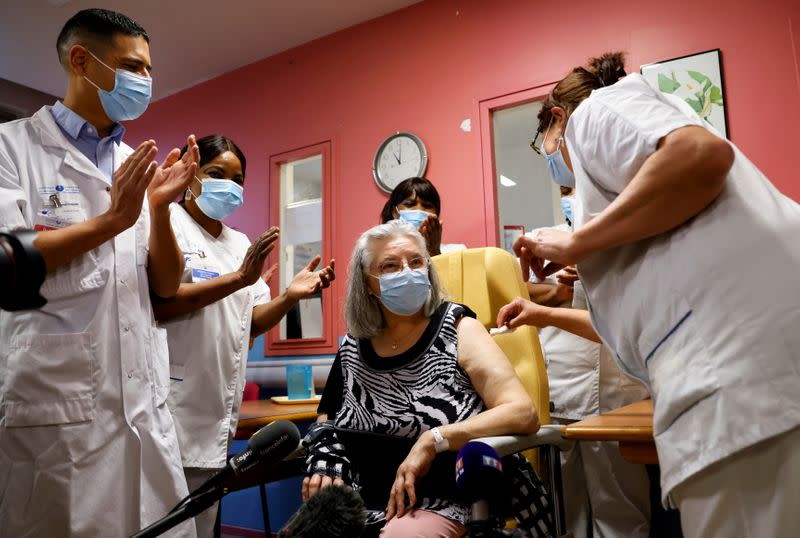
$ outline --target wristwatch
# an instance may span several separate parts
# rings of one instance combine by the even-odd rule
[[[434,437],[435,445],[435,451],[438,455],[438,453],[445,452],[449,450],[449,443],[447,439],[442,435],[438,427],[433,427],[431,431]]]

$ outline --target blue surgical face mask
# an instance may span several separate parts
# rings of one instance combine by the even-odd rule
[[[379,299],[388,310],[400,316],[409,316],[415,314],[424,306],[430,295],[430,283],[428,275],[428,268],[413,269],[407,268],[401,271],[378,276],[380,284],[381,295]]]
[[[426,219],[431,213],[421,210],[399,210],[399,220],[410,223],[418,229]]]
[[[561,197],[560,201],[561,209],[564,216],[570,223],[574,223],[572,212],[572,205],[574,202],[575,196],[573,195]]]
[[[202,186],[200,195],[196,197],[196,204],[204,214],[210,218],[217,220],[222,220],[231,214],[243,204],[243,187],[231,180],[207,178],[202,180],[195,178]]]
[[[117,122],[135,119],[142,115],[148,107],[152,93],[152,79],[121,69],[112,69],[89,51],[92,56],[105,67],[115,72],[115,86],[110,92],[104,90],[85,76],[86,80],[97,88],[101,103],[107,115],[112,121]]]
[[[555,152],[548,155],[542,146],[542,155],[546,158],[549,173],[554,182],[559,185],[574,188],[575,186],[575,178],[573,173],[567,165],[560,150],[560,144],[563,139],[559,139],[559,145]]]

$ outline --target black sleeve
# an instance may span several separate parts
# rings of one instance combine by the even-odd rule
[[[344,386],[340,355],[338,352],[331,367],[318,408],[318,414],[327,414],[328,418],[332,420],[341,407],[342,403]]]
[[[477,314],[467,306],[459,303],[454,303],[455,307],[453,311],[454,318],[457,323],[462,317],[469,317],[477,319]]]

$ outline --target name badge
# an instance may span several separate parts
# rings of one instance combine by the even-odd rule
[[[199,268],[192,268],[192,281],[207,280],[221,276],[220,273],[212,270]]]

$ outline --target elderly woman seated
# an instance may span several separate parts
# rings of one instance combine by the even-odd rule
[[[446,301],[421,234],[407,222],[391,221],[366,231],[357,241],[351,261],[345,313],[349,329],[336,357],[319,408],[320,418],[303,441],[309,449],[308,474],[303,483],[304,501],[329,484],[347,484],[358,490],[370,512],[368,522],[386,521],[380,536],[462,536],[470,516],[468,507],[459,503],[453,488],[455,453],[471,439],[496,435],[533,433],[540,427],[536,409],[506,357],[468,307]],[[546,535],[552,519],[543,506],[541,485],[525,459],[518,456],[503,460],[512,493],[511,505],[521,514],[520,524],[538,535]]]

